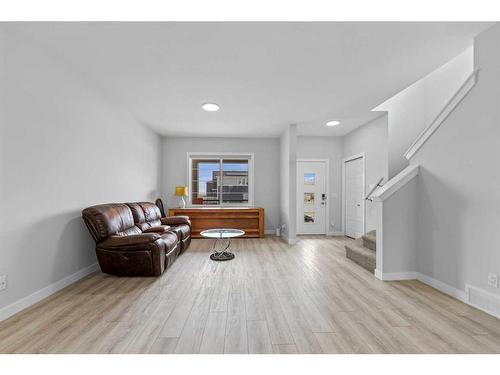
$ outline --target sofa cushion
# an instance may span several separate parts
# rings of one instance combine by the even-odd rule
[[[134,220],[131,209],[126,204],[116,203],[110,203],[88,207],[82,211],[82,216],[94,239],[98,242],[110,236],[118,234],[137,234],[141,232],[135,226]]]
[[[180,216],[176,216],[162,217],[161,220],[162,224],[169,225],[175,225],[186,224],[190,226],[191,225],[191,221],[190,221],[188,216],[182,215],[178,215]]]
[[[168,231],[172,228],[170,226],[166,225],[158,225],[160,226],[152,227],[148,228],[143,231],[145,233],[163,233]]]
[[[105,249],[136,250],[140,250],[149,249],[154,243],[156,241],[162,238],[160,234],[156,233],[152,233],[144,234],[120,236],[118,235],[111,236],[102,241],[99,245],[100,248]]]
[[[173,233],[168,231],[162,234],[161,235],[161,241],[164,243],[165,247],[165,252],[168,253],[172,250],[174,249],[177,244],[178,241],[176,235]]]
[[[171,226],[170,231],[175,233],[180,241],[181,241],[189,237],[190,236],[190,232],[191,230],[189,226],[185,224],[181,224],[183,225],[177,225]]]
[[[148,202],[134,202],[132,203],[127,203],[131,210],[135,224],[139,228],[143,231],[153,227],[157,227],[162,225],[160,218],[161,218],[161,214],[159,208],[155,204]]]

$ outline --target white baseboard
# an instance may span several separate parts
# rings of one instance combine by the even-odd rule
[[[456,288],[422,273],[414,272],[383,273],[376,269],[374,273],[376,278],[386,281],[393,280],[405,280],[416,279],[446,294],[495,317],[500,318],[500,296],[479,288],[466,284],[466,290],[464,291]]]
[[[466,303],[466,295],[464,291],[460,290],[424,274],[417,272],[405,272],[383,273],[376,269],[375,272],[375,276],[381,280],[387,281],[406,280],[412,280],[416,279],[442,292],[460,300]]]
[[[0,321],[4,320],[24,309],[55,293],[60,290],[86,276],[93,272],[98,271],[99,267],[98,263],[95,263],[75,273],[66,277],[35,292],[0,309]]]
[[[417,273],[417,280],[418,280],[436,289],[457,299],[463,302],[466,302],[466,296],[464,291],[460,290],[440,281],[421,273]]]
[[[284,234],[281,234],[281,238],[288,244],[291,245],[295,245],[298,241],[298,239],[296,238],[287,238],[289,237]]]
[[[340,231],[331,231],[326,234],[329,236],[344,236],[344,232]]]
[[[375,272],[375,276],[381,280],[387,281],[404,280],[410,280],[417,279],[417,273],[415,272],[399,272],[387,273],[383,273],[376,269]]]

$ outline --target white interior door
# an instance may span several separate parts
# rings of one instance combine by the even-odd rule
[[[327,207],[326,174],[326,162],[322,161],[297,161],[297,234],[326,234],[326,211]]]
[[[364,208],[365,203],[364,196],[364,157],[358,157],[344,162],[344,187],[345,211],[345,235],[353,238],[357,238],[364,234],[364,217],[365,213]]]

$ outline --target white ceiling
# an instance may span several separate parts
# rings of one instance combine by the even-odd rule
[[[90,80],[91,84],[141,121],[162,135],[259,137],[278,136],[288,124],[298,124],[299,135],[343,135],[378,115],[369,111],[383,101],[446,62],[472,44],[473,37],[492,24],[467,22],[453,23],[352,23],[338,22],[316,23],[164,23],[18,23],[9,25],[64,60]],[[220,112],[204,112],[200,106],[205,102],[217,102],[221,107]],[[324,124],[329,119],[338,119],[343,122],[337,128],[327,128]]]

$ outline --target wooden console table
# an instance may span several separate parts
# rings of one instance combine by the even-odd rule
[[[200,232],[204,230],[218,228],[233,228],[245,231],[244,237],[264,238],[264,208],[230,208],[218,207],[214,208],[206,207],[202,208],[173,208],[169,209],[168,215],[171,216],[185,215],[189,217],[192,223],[191,234],[192,238],[202,238]]]

